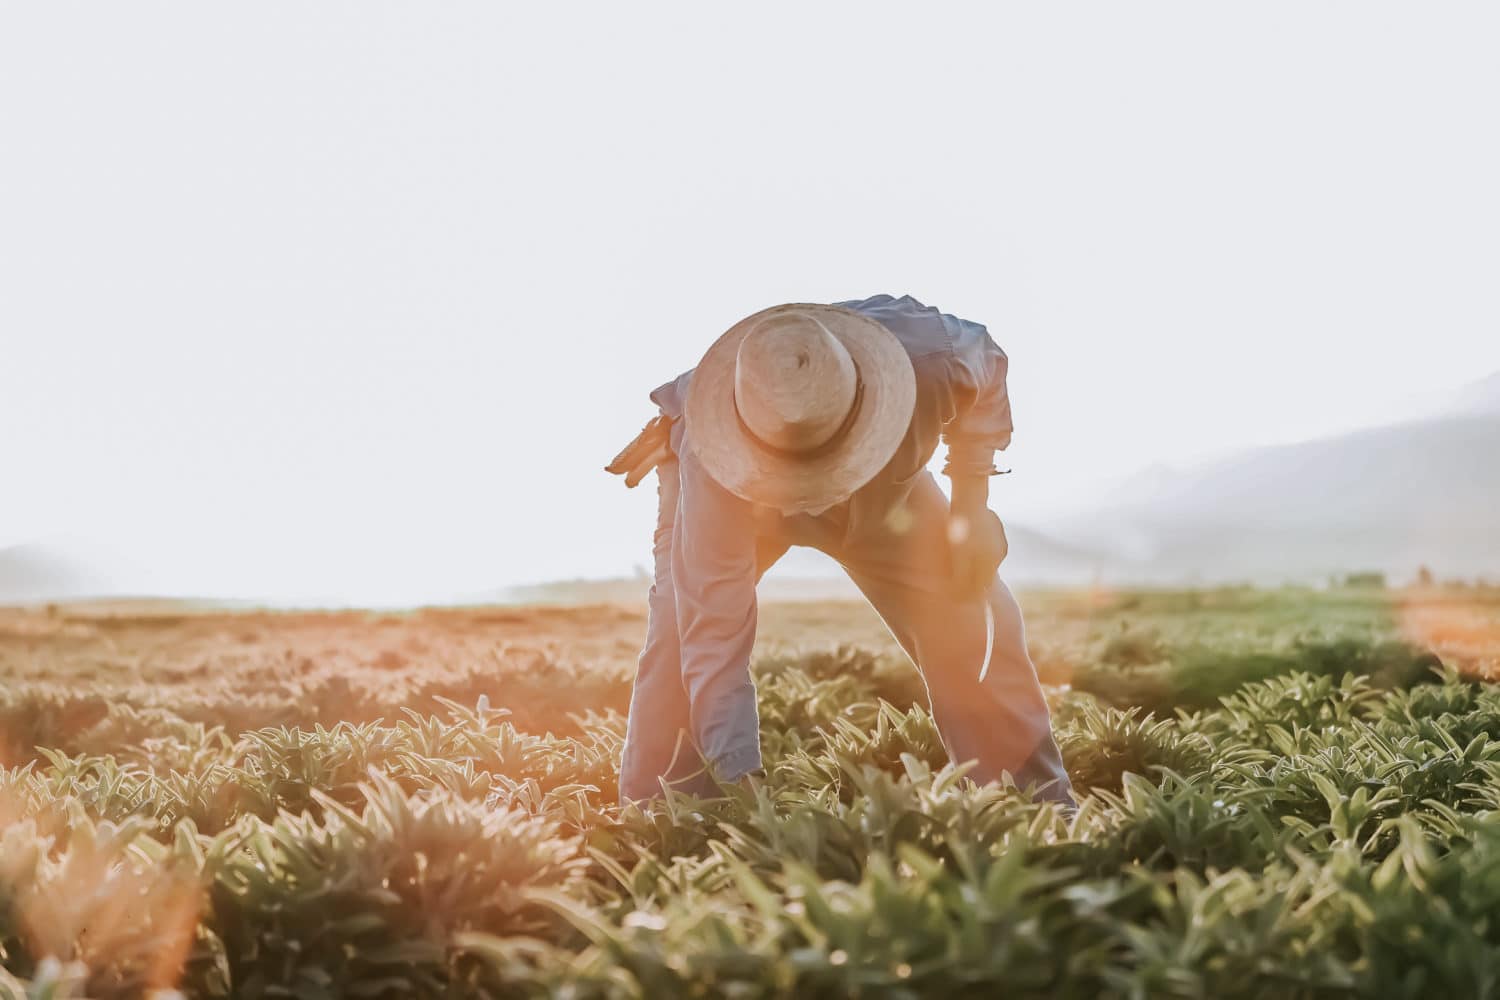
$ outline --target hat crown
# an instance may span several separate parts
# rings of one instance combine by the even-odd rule
[[[854,363],[846,347],[813,314],[788,310],[765,319],[746,334],[737,351],[734,378],[735,405],[746,428],[761,441],[774,448],[794,453],[811,451],[829,442],[843,427],[856,401],[858,377]]]

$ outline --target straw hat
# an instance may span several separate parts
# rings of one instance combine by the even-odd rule
[[[708,473],[723,487],[744,499],[778,508],[785,513],[818,512],[843,500],[872,479],[894,455],[909,427],[917,391],[912,364],[901,342],[879,322],[850,310],[827,305],[789,304],[766,309],[739,322],[713,344],[693,372],[685,409],[691,447]]]

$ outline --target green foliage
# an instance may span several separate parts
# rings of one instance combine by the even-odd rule
[[[1148,660],[1137,661],[1144,653],[1113,651],[1119,662],[1102,659],[1086,664],[1075,675],[1073,685],[1119,707],[1139,706],[1162,715],[1176,709],[1209,708],[1247,684],[1297,672],[1337,678],[1349,673],[1364,676],[1379,689],[1397,689],[1419,683],[1443,666],[1433,653],[1394,639],[1375,643],[1352,637],[1333,638],[1299,638],[1283,650],[1239,649],[1200,642],[1172,648],[1153,647]]]
[[[1077,789],[1119,789],[1126,773],[1151,776],[1161,769],[1191,774],[1207,767],[1214,752],[1209,741],[1197,733],[1185,732],[1170,720],[1157,720],[1149,716],[1142,718],[1138,707],[1123,710],[1091,706],[1083,708],[1060,733],[1060,746],[1067,769]]]
[[[783,652],[756,665],[767,774],[707,799],[675,794],[646,808],[615,805],[623,720],[590,693],[618,683],[545,662],[516,689],[535,701],[514,714],[465,681],[421,693],[422,709],[377,712],[376,696],[324,681],[239,704],[200,693],[186,700],[100,700],[17,686],[0,699],[15,764],[0,774],[0,997],[542,997],[1357,997],[1497,996],[1500,982],[1500,693],[1384,636],[1287,630],[1261,593],[1228,591],[1122,598],[1133,621],[1073,648],[1072,688],[1049,692],[1060,746],[1079,796],[1077,812],[1034,801],[1010,784],[977,785],[946,758],[916,673],[896,659],[853,647]],[[1261,608],[1266,625],[1225,627],[1221,614]],[[285,699],[306,696],[311,715],[282,714]]]
[[[408,797],[393,781],[377,775],[359,789],[367,802],[359,814],[315,790],[325,808],[321,818],[283,813],[270,824],[250,817],[206,845],[204,873],[211,884],[220,969],[237,996],[441,996],[455,973],[451,960],[454,934],[479,929],[501,934],[547,936],[553,923],[531,896],[535,888],[569,888],[578,880],[584,865],[576,839],[559,834],[556,821],[432,791]]]

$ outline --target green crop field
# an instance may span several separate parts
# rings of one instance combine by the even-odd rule
[[[1483,997],[1500,995],[1500,694],[1484,681],[1500,669],[1500,591],[1465,588],[1394,591],[1364,589],[1023,594],[1031,647],[1050,692],[1060,743],[1081,797],[1076,816],[1033,803],[1015,787],[975,786],[943,758],[917,676],[864,607],[834,603],[766,606],[756,662],[767,776],[712,800],[673,797],[646,811],[616,807],[616,772],[632,658],[645,624],[639,607],[426,610],[408,614],[224,612],[162,607],[69,607],[0,611],[0,997],[959,997]]]

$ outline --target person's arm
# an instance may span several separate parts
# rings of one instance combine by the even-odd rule
[[[952,483],[949,534],[954,584],[959,593],[970,594],[984,590],[1009,551],[1002,521],[989,509],[989,480],[996,473],[994,455],[1009,445],[1013,428],[1007,385],[1008,359],[980,325],[965,323],[962,334],[954,340],[954,394],[958,411],[942,433],[949,450],[943,471]]]
[[[721,779],[734,780],[761,768],[758,716],[749,665],[757,624],[755,531],[749,504],[727,492],[707,475],[687,446],[680,457],[681,490],[674,533],[673,568],[683,680],[689,699],[693,735],[700,751]]]

